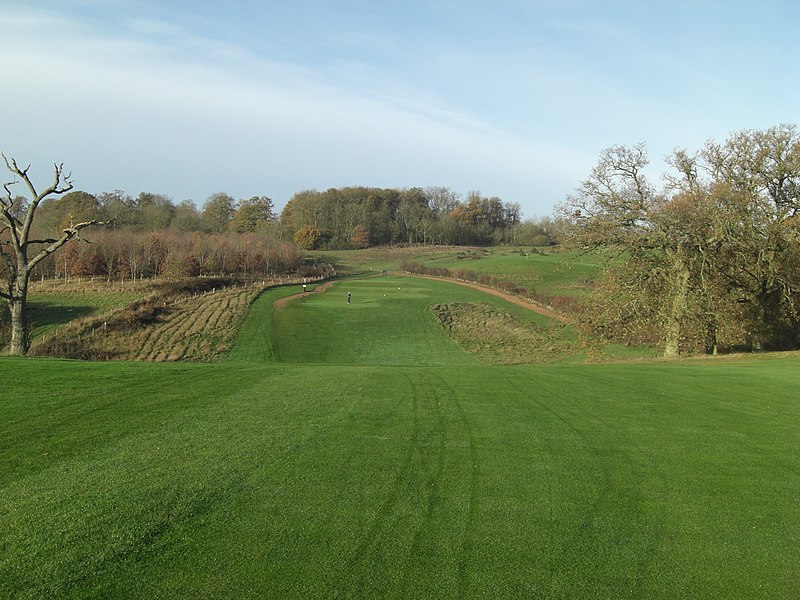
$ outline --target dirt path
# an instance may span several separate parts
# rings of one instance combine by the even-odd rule
[[[302,292],[297,294],[286,296],[278,299],[274,301],[274,307],[279,309],[287,305],[291,301],[296,299],[300,299],[305,294]],[[330,281],[325,281],[327,282],[322,283],[312,290],[304,293],[307,294],[313,294],[323,292],[334,282]]]
[[[410,277],[415,277],[445,281],[471,288],[502,298],[507,301],[552,319],[565,323],[570,322],[570,319],[543,306],[526,300],[518,296],[506,293],[492,288],[479,285],[475,283],[433,276],[393,272],[393,274]]]

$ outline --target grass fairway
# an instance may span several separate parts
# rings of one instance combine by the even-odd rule
[[[427,307],[434,302],[502,301],[446,282],[388,277],[342,281],[302,303],[295,299],[276,311],[272,301],[298,290],[287,287],[265,293],[254,306],[229,360],[216,364],[86,363],[50,360],[0,359],[0,597],[23,598],[792,598],[800,597],[800,416],[797,354],[749,359],[603,365],[486,366],[448,340]]]

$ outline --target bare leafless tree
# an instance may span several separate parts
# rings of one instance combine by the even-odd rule
[[[63,164],[55,164],[53,184],[38,192],[29,175],[30,164],[22,169],[14,158],[8,158],[4,153],[0,153],[7,169],[15,179],[2,185],[6,193],[0,197],[0,256],[6,281],[0,283],[0,296],[7,301],[11,318],[12,333],[9,353],[13,355],[25,355],[29,347],[29,337],[27,313],[27,297],[30,276],[37,264],[72,239],[80,239],[80,230],[99,223],[96,219],[68,225],[55,237],[32,237],[33,225],[37,209],[45,198],[62,194],[72,189],[71,173],[65,173]],[[30,196],[30,201],[25,211],[20,212],[14,211],[14,200],[11,187],[19,182],[24,183]]]

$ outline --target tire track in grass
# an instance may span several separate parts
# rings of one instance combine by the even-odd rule
[[[381,526],[375,516],[369,519],[365,518],[361,520],[364,525],[359,536],[358,529],[350,530],[348,537],[359,538],[356,547],[350,546],[347,552],[350,556],[343,557],[342,564],[346,567],[335,569],[339,573],[329,584],[329,589],[337,590],[332,597],[352,597],[358,587],[358,577],[354,576],[359,570],[368,573],[369,566],[361,564],[368,561],[370,552],[380,545],[376,533]],[[372,440],[390,440],[397,429],[396,422],[404,420],[410,398],[413,408],[414,398],[407,396],[398,398],[384,404],[377,403],[375,411],[371,413],[371,427],[363,433],[355,433],[360,438],[368,438]],[[344,473],[357,472],[365,466],[365,450],[362,444],[354,442],[348,445],[348,451],[338,462],[337,467]],[[353,502],[350,486],[343,482],[336,489],[335,497],[331,503],[333,507]],[[363,407],[358,401],[350,407],[354,414],[362,414]],[[361,514],[366,516],[374,504],[367,504]],[[378,501],[381,506],[388,506],[392,500],[385,497],[382,502]],[[414,450],[402,448],[401,456],[405,456]],[[398,478],[397,471],[391,480],[395,482]],[[408,440],[413,440],[413,426]],[[368,580],[368,574],[358,575]],[[380,473],[384,475],[387,471],[384,468]],[[395,489],[396,485],[386,486]]]
[[[464,431],[467,435],[469,447],[469,490],[467,514],[462,534],[462,538],[457,565],[457,596],[461,598],[465,597],[469,588],[468,579],[468,568],[470,560],[473,556],[474,550],[475,525],[478,508],[478,490],[480,471],[480,461],[474,431],[468,419],[465,411],[459,399],[454,386],[437,373],[431,373],[446,390],[458,413],[459,419]]]
[[[446,445],[446,426],[441,408],[440,398],[434,387],[426,386],[426,390],[432,392],[431,400],[434,407],[438,434],[437,455],[436,462],[435,475],[432,479],[425,474],[427,497],[426,513],[422,524],[415,530],[410,547],[410,555],[414,556],[419,549],[424,531],[424,525],[431,521],[435,507],[444,470]]]
[[[475,444],[466,431],[464,412],[458,405],[454,389],[443,378],[415,369],[403,374],[408,382],[412,400],[410,440],[397,463],[397,470],[387,487],[388,491],[370,526],[364,531],[345,569],[352,574],[349,587],[340,591],[339,597],[372,597],[398,594],[402,597],[440,597],[453,594],[458,587],[459,573],[464,573],[469,554],[463,554],[464,542],[459,543],[457,551],[451,538],[454,531],[467,531],[475,512],[475,471],[465,463],[475,460]],[[437,577],[430,577],[431,564],[436,564]],[[474,474],[470,477],[461,475],[469,472],[468,467]],[[470,508],[465,511],[462,506],[465,501]],[[383,578],[376,578],[375,573],[383,573]]]
[[[624,513],[628,518],[622,522],[628,525],[627,530],[641,531],[645,529],[652,532],[650,539],[644,546],[640,552],[636,552],[636,559],[632,561],[636,566],[637,570],[633,583],[636,592],[633,597],[645,597],[647,592],[643,587],[646,576],[652,569],[660,543],[664,536],[665,527],[662,519],[655,520],[643,513],[641,508],[645,501],[646,495],[642,489],[641,478],[628,476],[624,481],[636,484],[626,486],[625,490]],[[637,437],[629,435],[614,421],[600,416],[595,412],[589,410],[585,403],[574,403],[575,408],[583,415],[582,421],[598,423],[600,430],[613,432],[616,440],[623,440],[633,445],[633,449],[641,453],[641,444],[635,442]],[[614,455],[621,458],[627,470],[638,475],[640,471],[630,451],[625,449],[621,444],[615,444]],[[666,504],[666,492],[662,484],[659,496],[661,505]],[[609,491],[617,490],[609,470]],[[610,499],[614,493],[610,493],[604,500]]]
[[[363,572],[350,584],[358,587],[354,590],[344,589],[338,589],[335,598],[365,597],[364,587],[366,580],[371,579],[367,558],[393,528],[387,526],[392,514],[395,513],[400,500],[401,490],[407,483],[410,477],[413,458],[418,446],[420,425],[419,410],[419,398],[418,389],[412,378],[406,374],[411,387],[412,413],[412,432],[407,449],[403,456],[400,466],[392,481],[390,492],[379,508],[372,523],[362,536],[347,564],[347,572],[352,573],[357,570]]]
[[[644,497],[638,478],[626,477],[621,486],[612,472],[610,463],[605,457],[610,455],[610,448],[605,445],[599,445],[586,431],[533,395],[528,395],[529,399],[547,413],[563,424],[583,441],[586,448],[599,460],[594,463],[600,465],[597,490],[592,501],[582,510],[583,516],[567,537],[552,540],[552,547],[560,547],[560,557],[556,556],[552,559],[555,565],[564,563],[564,556],[573,553],[571,549],[589,543],[596,552],[601,548],[598,558],[620,548],[609,548],[615,540],[619,541],[626,532],[642,530],[644,516],[640,508]],[[641,597],[646,594],[642,587],[645,573],[652,564],[663,528],[661,521],[655,522],[644,522],[646,528],[655,531],[654,540],[644,548],[645,552],[636,552],[636,573],[631,582],[637,591],[632,597]],[[581,414],[581,423],[596,424],[599,431],[612,431],[618,439],[622,437],[621,430],[607,419],[603,419],[579,402],[573,402],[569,405]],[[603,509],[614,505],[615,495],[622,502],[624,510],[612,511],[611,516],[618,513],[621,518],[616,520],[624,528],[613,531],[612,539],[604,539],[603,527],[597,523],[598,517],[609,511]],[[620,458],[629,471],[636,471],[635,463],[630,452],[615,444],[613,448],[613,456]],[[563,396],[545,381],[540,380],[536,383],[551,397],[564,402]],[[508,385],[524,395],[527,391],[516,378],[507,377]],[[555,497],[553,493],[552,469],[547,469],[549,480],[551,515]],[[595,577],[603,578],[596,567],[609,566],[606,559],[591,569]]]
[[[427,371],[414,371],[410,383],[417,398],[419,431],[418,440],[411,463],[412,467],[404,484],[405,492],[397,509],[409,508],[411,515],[396,514],[391,524],[390,535],[397,546],[406,548],[399,558],[402,562],[399,580],[400,597],[442,597],[466,587],[459,584],[461,574],[465,573],[468,553],[463,555],[464,543],[460,543],[456,552],[451,537],[452,532],[468,530],[475,513],[476,477],[462,477],[462,469],[473,473],[475,462],[475,443],[454,389],[443,377]],[[437,576],[433,578],[428,576],[433,562]],[[462,509],[465,496],[469,510]],[[465,485],[468,493],[461,493]]]
[[[548,549],[560,549],[555,553],[550,553],[543,567],[546,571],[549,581],[545,596],[569,597],[569,590],[564,590],[558,577],[564,564],[570,564],[567,549],[575,547],[580,541],[582,532],[591,527],[591,519],[596,514],[597,498],[594,504],[594,510],[584,510],[579,525],[572,527],[572,534],[566,537],[556,536],[554,527],[558,516],[555,511],[555,507],[560,504],[558,490],[562,487],[557,484],[553,470],[553,466],[558,456],[564,452],[563,444],[555,445],[555,440],[547,440],[544,430],[531,432],[536,436],[532,438],[549,458],[546,464],[538,465],[544,474],[545,483],[544,487],[547,500],[547,517],[551,526],[546,528],[544,547]],[[515,403],[521,407],[528,401],[535,405],[555,423],[559,423],[576,438],[580,441],[582,446],[596,455],[599,451],[587,434],[533,393],[530,388],[530,378],[526,377],[524,382],[518,381],[519,377],[512,377],[509,370],[505,372],[510,374],[504,378],[503,388],[517,392],[508,396],[510,398],[519,398]],[[599,495],[604,496],[608,494],[611,477],[607,471],[600,474],[601,485]],[[536,380],[537,387],[544,389],[549,397],[563,400],[560,394],[541,380]],[[538,423],[539,429],[547,423]]]

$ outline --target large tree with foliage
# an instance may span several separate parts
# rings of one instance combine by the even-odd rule
[[[746,344],[755,347],[798,347],[798,311],[800,236],[797,211],[800,186],[800,139],[794,126],[780,126],[764,131],[740,131],[721,144],[711,142],[694,155],[680,149],[667,159],[675,172],[667,177],[664,189],[656,190],[643,175],[647,160],[643,146],[612,148],[604,151],[589,177],[561,208],[561,215],[570,225],[567,241],[578,248],[599,250],[607,258],[605,279],[598,285],[598,300],[588,315],[592,333],[607,331],[626,340],[653,334],[662,342],[666,356],[677,354],[682,347],[703,347],[713,352],[719,343]]]
[[[14,355],[24,355],[29,348],[27,310],[27,298],[30,275],[37,264],[56,251],[69,241],[80,237],[80,230],[98,223],[95,219],[65,225],[57,236],[50,237],[44,236],[38,237],[33,234],[34,219],[38,208],[44,199],[63,194],[72,189],[71,175],[65,172],[62,164],[55,164],[53,184],[38,192],[28,173],[30,165],[22,169],[15,160],[0,153],[7,169],[14,177],[13,181],[4,184],[5,195],[0,197],[0,254],[5,280],[0,286],[0,297],[6,300],[11,317],[11,340],[9,352]],[[11,186],[20,182],[24,183],[30,195],[26,210],[20,212],[15,210],[16,201],[12,196]]]
[[[688,279],[683,246],[680,242],[680,236],[674,236],[659,226],[659,199],[643,172],[648,163],[644,147],[640,145],[632,148],[614,147],[605,150],[588,177],[562,208],[562,215],[573,224],[567,242],[583,249],[611,251],[603,254],[608,257],[607,270],[612,272],[619,288],[616,298],[627,305],[623,313],[635,315],[632,323],[643,324],[642,313],[658,304],[669,306],[662,329],[667,355],[678,352],[675,337],[675,323],[680,321],[684,307],[684,294]],[[657,287],[662,292],[650,299],[640,298],[636,290],[650,290],[655,275],[660,275]],[[636,268],[626,277],[619,275],[630,264]],[[648,317],[660,312],[648,310]]]
[[[206,201],[203,206],[201,217],[202,226],[205,231],[211,233],[222,233],[226,230],[235,213],[235,202],[234,198],[225,193],[220,192],[211,195]]]
[[[794,125],[782,125],[762,131],[744,131],[733,134],[723,143],[709,142],[700,154],[699,160],[717,186],[718,194],[725,194],[731,215],[728,221],[728,243],[725,249],[725,274],[746,312],[751,341],[754,347],[798,347],[798,294],[800,290],[800,223],[798,219],[800,187],[800,135]]]
[[[274,221],[275,217],[273,200],[266,196],[254,196],[247,200],[241,200],[238,205],[234,214],[233,218],[228,225],[229,230],[242,233],[253,232]]]

